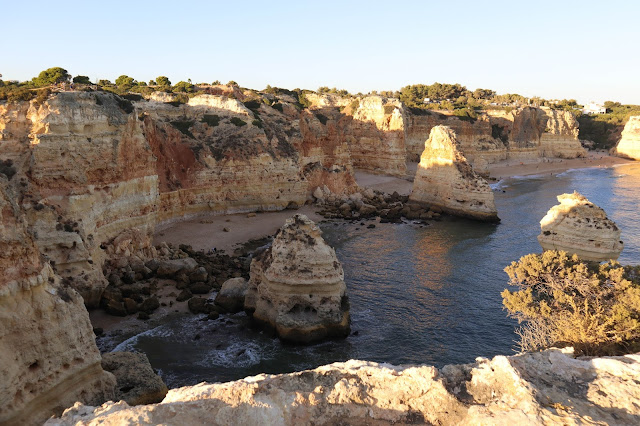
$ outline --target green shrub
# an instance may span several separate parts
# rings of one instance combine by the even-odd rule
[[[277,102],[272,105],[272,107],[282,113],[283,113],[283,105],[281,103]]]
[[[43,71],[37,77],[32,79],[32,83],[37,87],[41,87],[55,84],[64,83],[69,81],[71,77],[69,73],[64,69],[60,67],[54,67]]]
[[[15,175],[16,171],[15,167],[13,165],[13,161],[10,159],[6,159],[8,160],[0,161],[0,174],[6,175],[7,179],[11,180],[14,175]]]
[[[205,123],[209,126],[211,127],[215,127],[219,125],[220,121],[220,117],[217,115],[213,115],[205,114],[201,120],[201,122]]]
[[[300,92],[298,95],[298,99],[299,105],[301,109],[308,108],[311,106],[311,102],[306,97],[304,92]]]
[[[177,120],[175,121],[171,121],[170,124],[175,128],[185,135],[187,136],[195,139],[194,135],[191,133],[190,129],[193,125],[195,121],[189,120]]]
[[[255,127],[263,128],[263,124],[261,120],[260,119],[256,119],[252,121],[252,125],[257,126]]]
[[[91,82],[88,76],[85,76],[80,75],[73,77],[72,82],[76,84],[91,84]]]
[[[252,100],[244,101],[243,103],[247,108],[254,112],[257,112],[259,109],[261,102],[259,99],[250,99]]]
[[[121,110],[128,114],[132,113],[134,110],[133,104],[129,100],[117,95],[116,94],[115,99],[118,105]]]
[[[579,353],[595,355],[626,350],[640,338],[640,286],[637,281],[637,268],[624,268],[614,261],[601,265],[595,262],[583,262],[576,256],[569,257],[565,252],[547,251],[542,254],[529,254],[504,269],[510,279],[510,284],[519,287],[518,291],[512,292],[506,289],[502,292],[503,303],[511,316],[525,323],[518,331],[522,350],[536,350],[557,345],[572,345]]]
[[[392,114],[396,108],[394,105],[385,105],[384,108],[384,113],[387,115]]]
[[[241,119],[237,117],[232,117],[230,120],[231,123],[238,127],[241,127],[246,125],[247,123]]]

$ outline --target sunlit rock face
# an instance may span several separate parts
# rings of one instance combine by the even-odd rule
[[[143,136],[139,122],[130,102],[105,93],[67,92],[53,95],[40,104],[35,101],[6,105],[0,108],[1,154],[13,160],[17,178],[22,181],[25,195],[21,200],[29,227],[34,233],[41,252],[51,260],[58,274],[80,292],[88,306],[96,306],[107,283],[101,269],[104,253],[100,246],[126,229],[137,228],[148,235],[155,224],[155,205],[157,197],[157,179],[154,156]]]
[[[60,278],[47,262],[43,262],[34,238],[27,230],[27,224],[19,205],[15,201],[18,197],[15,182],[9,183],[4,176],[0,177],[0,272],[0,372],[0,423],[9,425],[38,424],[77,401],[93,404],[112,399],[114,395],[115,379],[111,374],[103,371],[100,364],[101,358],[95,343],[95,338],[83,300],[75,290],[62,284]]]
[[[618,258],[623,248],[623,243],[620,239],[621,232],[614,222],[609,219],[603,209],[593,204],[585,197],[575,191],[573,194],[562,194],[557,197],[560,204],[551,208],[541,221],[541,233],[538,237],[539,242],[544,250],[562,250],[572,254],[576,254],[584,260],[605,261]]]
[[[406,149],[405,145],[406,133],[406,116],[404,105],[396,99],[374,96],[368,96],[357,100],[357,107],[352,112],[352,121],[347,130],[347,137],[354,167],[376,173],[400,176],[406,175]]]
[[[419,161],[424,148],[424,142],[429,136],[432,128],[439,125],[444,125],[452,129],[455,133],[460,146],[466,158],[477,171],[476,161],[485,164],[490,164],[507,158],[507,148],[502,140],[493,136],[493,129],[488,116],[484,114],[480,115],[477,120],[466,120],[429,111],[413,111],[408,114],[407,139],[407,160],[412,161]]]
[[[272,246],[252,260],[248,289],[245,301],[245,309],[252,314],[254,319],[274,330],[282,340],[307,343],[329,337],[347,337],[350,329],[350,317],[343,269],[336,257],[334,249],[327,245],[321,236],[321,229],[305,216],[299,214],[287,220],[284,226],[276,234]]]
[[[631,116],[625,126],[618,144],[615,149],[615,154],[619,156],[636,160],[640,160],[640,116]]]
[[[480,358],[473,364],[444,366],[441,370],[427,365],[401,366],[354,360],[322,366],[313,370],[279,375],[262,374],[233,382],[212,384],[206,383],[170,390],[163,402],[155,405],[130,407],[124,402],[110,402],[100,407],[77,405],[67,410],[61,419],[50,420],[47,425],[74,425],[80,422],[87,425],[156,424],[210,424],[329,425],[342,424],[365,425],[410,424],[472,425],[638,424],[640,420],[640,408],[637,403],[640,377],[640,355],[593,358],[574,358],[570,350],[551,349],[546,351],[509,356],[496,356],[492,360]]]
[[[498,221],[493,192],[487,182],[476,173],[466,160],[460,149],[455,132],[446,126],[436,126],[431,131],[429,138],[426,142],[418,168],[409,200],[416,203],[423,204],[433,209],[440,209],[451,214],[486,221]]]

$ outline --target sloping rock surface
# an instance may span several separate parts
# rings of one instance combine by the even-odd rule
[[[326,425],[333,424],[366,425],[373,424],[475,424],[618,424],[631,425],[640,423],[640,406],[636,403],[640,397],[640,355],[596,358],[574,358],[570,349],[553,349],[542,352],[510,356],[496,356],[491,360],[479,358],[474,364],[446,366],[440,370],[430,366],[397,366],[355,360],[323,366],[312,370],[280,375],[260,375],[233,382],[218,384],[203,383],[195,386],[170,390],[163,402],[155,405],[130,407],[125,402],[107,403],[100,407],[76,405],[65,412],[61,419],[49,420],[48,425],[181,424],[213,424],[222,425],[245,424],[294,425],[307,424]]]
[[[623,130],[621,139],[615,149],[616,155],[636,160],[640,160],[640,116],[634,116],[630,117]]]

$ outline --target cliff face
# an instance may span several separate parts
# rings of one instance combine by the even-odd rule
[[[604,261],[618,258],[623,248],[623,243],[620,239],[621,232],[614,222],[610,220],[602,209],[592,203],[585,197],[575,191],[573,194],[562,194],[557,197],[560,204],[552,207],[541,221],[541,233],[538,237],[539,242],[544,250],[562,250],[572,254],[576,254],[585,260]]]
[[[452,214],[481,220],[494,221],[498,220],[493,193],[487,182],[475,173],[462,153],[454,131],[444,126],[437,126],[432,129],[421,157],[409,201],[426,205],[431,208],[438,208]]]
[[[629,118],[629,119],[625,126],[621,136],[622,136],[615,149],[615,154],[619,156],[636,160],[640,160],[640,116],[634,116]]]
[[[485,164],[489,164],[509,158],[520,159],[530,159],[542,157],[574,158],[586,155],[578,139],[578,123],[570,112],[541,108],[526,107],[509,112],[501,110],[489,110],[480,114],[476,120],[458,118],[428,111],[416,111],[408,113],[407,140],[407,160],[416,161],[421,156],[424,140],[427,139],[432,128],[438,125],[445,125],[455,131],[462,151],[469,162],[475,167]]]
[[[78,293],[72,289],[63,285],[48,263],[42,261],[35,241],[27,230],[27,225],[19,205],[14,201],[20,197],[14,185],[0,175],[0,271],[0,372],[0,424],[38,424],[54,414],[60,414],[64,408],[75,402],[98,403],[113,398],[115,381],[112,375],[103,371],[100,365],[100,354],[96,346],[88,314]]]
[[[325,243],[317,226],[304,215],[295,215],[277,232],[271,247],[257,257],[252,261],[247,293],[245,300],[245,309],[252,313],[253,318],[275,330],[278,336],[283,340],[306,343],[336,336],[345,337],[349,334],[350,318],[343,271],[333,249]]]
[[[27,195],[23,201],[29,226],[33,230],[41,251],[51,259],[57,272],[80,292],[88,306],[96,306],[106,283],[100,267],[105,255],[99,246],[124,230],[136,227],[150,232],[155,221],[155,204],[158,192],[154,157],[144,138],[131,105],[109,94],[95,93],[60,93],[39,105],[35,103],[12,105],[10,114],[5,113],[2,152],[11,152],[19,178],[23,180]]]
[[[403,104],[397,100],[376,96],[369,96],[358,100],[358,106],[352,112],[352,121],[348,129],[347,137],[354,167],[377,173],[381,173],[398,176],[406,176],[406,149],[405,145],[406,133],[406,115]]]
[[[163,402],[155,405],[130,407],[125,403],[108,403],[98,408],[79,404],[66,411],[62,418],[48,421],[47,425],[71,425],[81,421],[87,425],[186,423],[299,425],[304,424],[542,424],[548,425],[593,423],[612,424],[637,424],[640,420],[640,409],[637,405],[637,382],[640,378],[640,356],[589,358],[574,358],[569,350],[552,349],[543,352],[509,356],[496,356],[491,360],[479,358],[474,364],[446,366],[439,370],[430,366],[395,366],[355,360],[323,366],[313,370],[281,375],[261,375],[234,382],[215,384],[203,383],[195,386],[170,390]]]
[[[507,158],[507,148],[501,140],[492,136],[492,126],[487,115],[482,115],[476,120],[464,120],[454,117],[442,115],[434,112],[415,112],[408,114],[407,143],[407,160],[412,161],[419,161],[424,148],[424,142],[428,138],[432,128],[439,125],[447,126],[455,132],[461,148],[468,161],[474,164],[477,159],[481,158],[488,163],[493,163]]]

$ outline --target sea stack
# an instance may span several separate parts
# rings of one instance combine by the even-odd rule
[[[432,128],[420,160],[409,201],[424,205],[431,208],[437,208],[454,215],[485,221],[499,222],[495,205],[493,192],[487,182],[475,172],[462,153],[454,131],[450,127],[440,125]]]
[[[323,239],[319,227],[304,215],[298,214],[286,221],[285,225],[276,233],[272,246],[255,257],[251,264],[249,286],[245,300],[245,310],[253,316],[254,320],[274,330],[282,340],[300,343],[308,343],[330,337],[346,337],[350,331],[349,307],[343,270],[334,250]]]
[[[539,242],[544,250],[562,250],[572,254],[576,254],[584,260],[599,261],[605,261],[618,258],[623,248],[623,242],[619,240],[621,232],[614,222],[609,219],[604,210],[590,202],[587,198],[577,192],[571,194],[562,194],[557,197],[560,204],[551,208],[541,221],[541,233],[538,237]]]
[[[615,149],[615,154],[619,156],[636,160],[640,160],[640,116],[631,116],[627,122],[621,135],[621,139]]]

